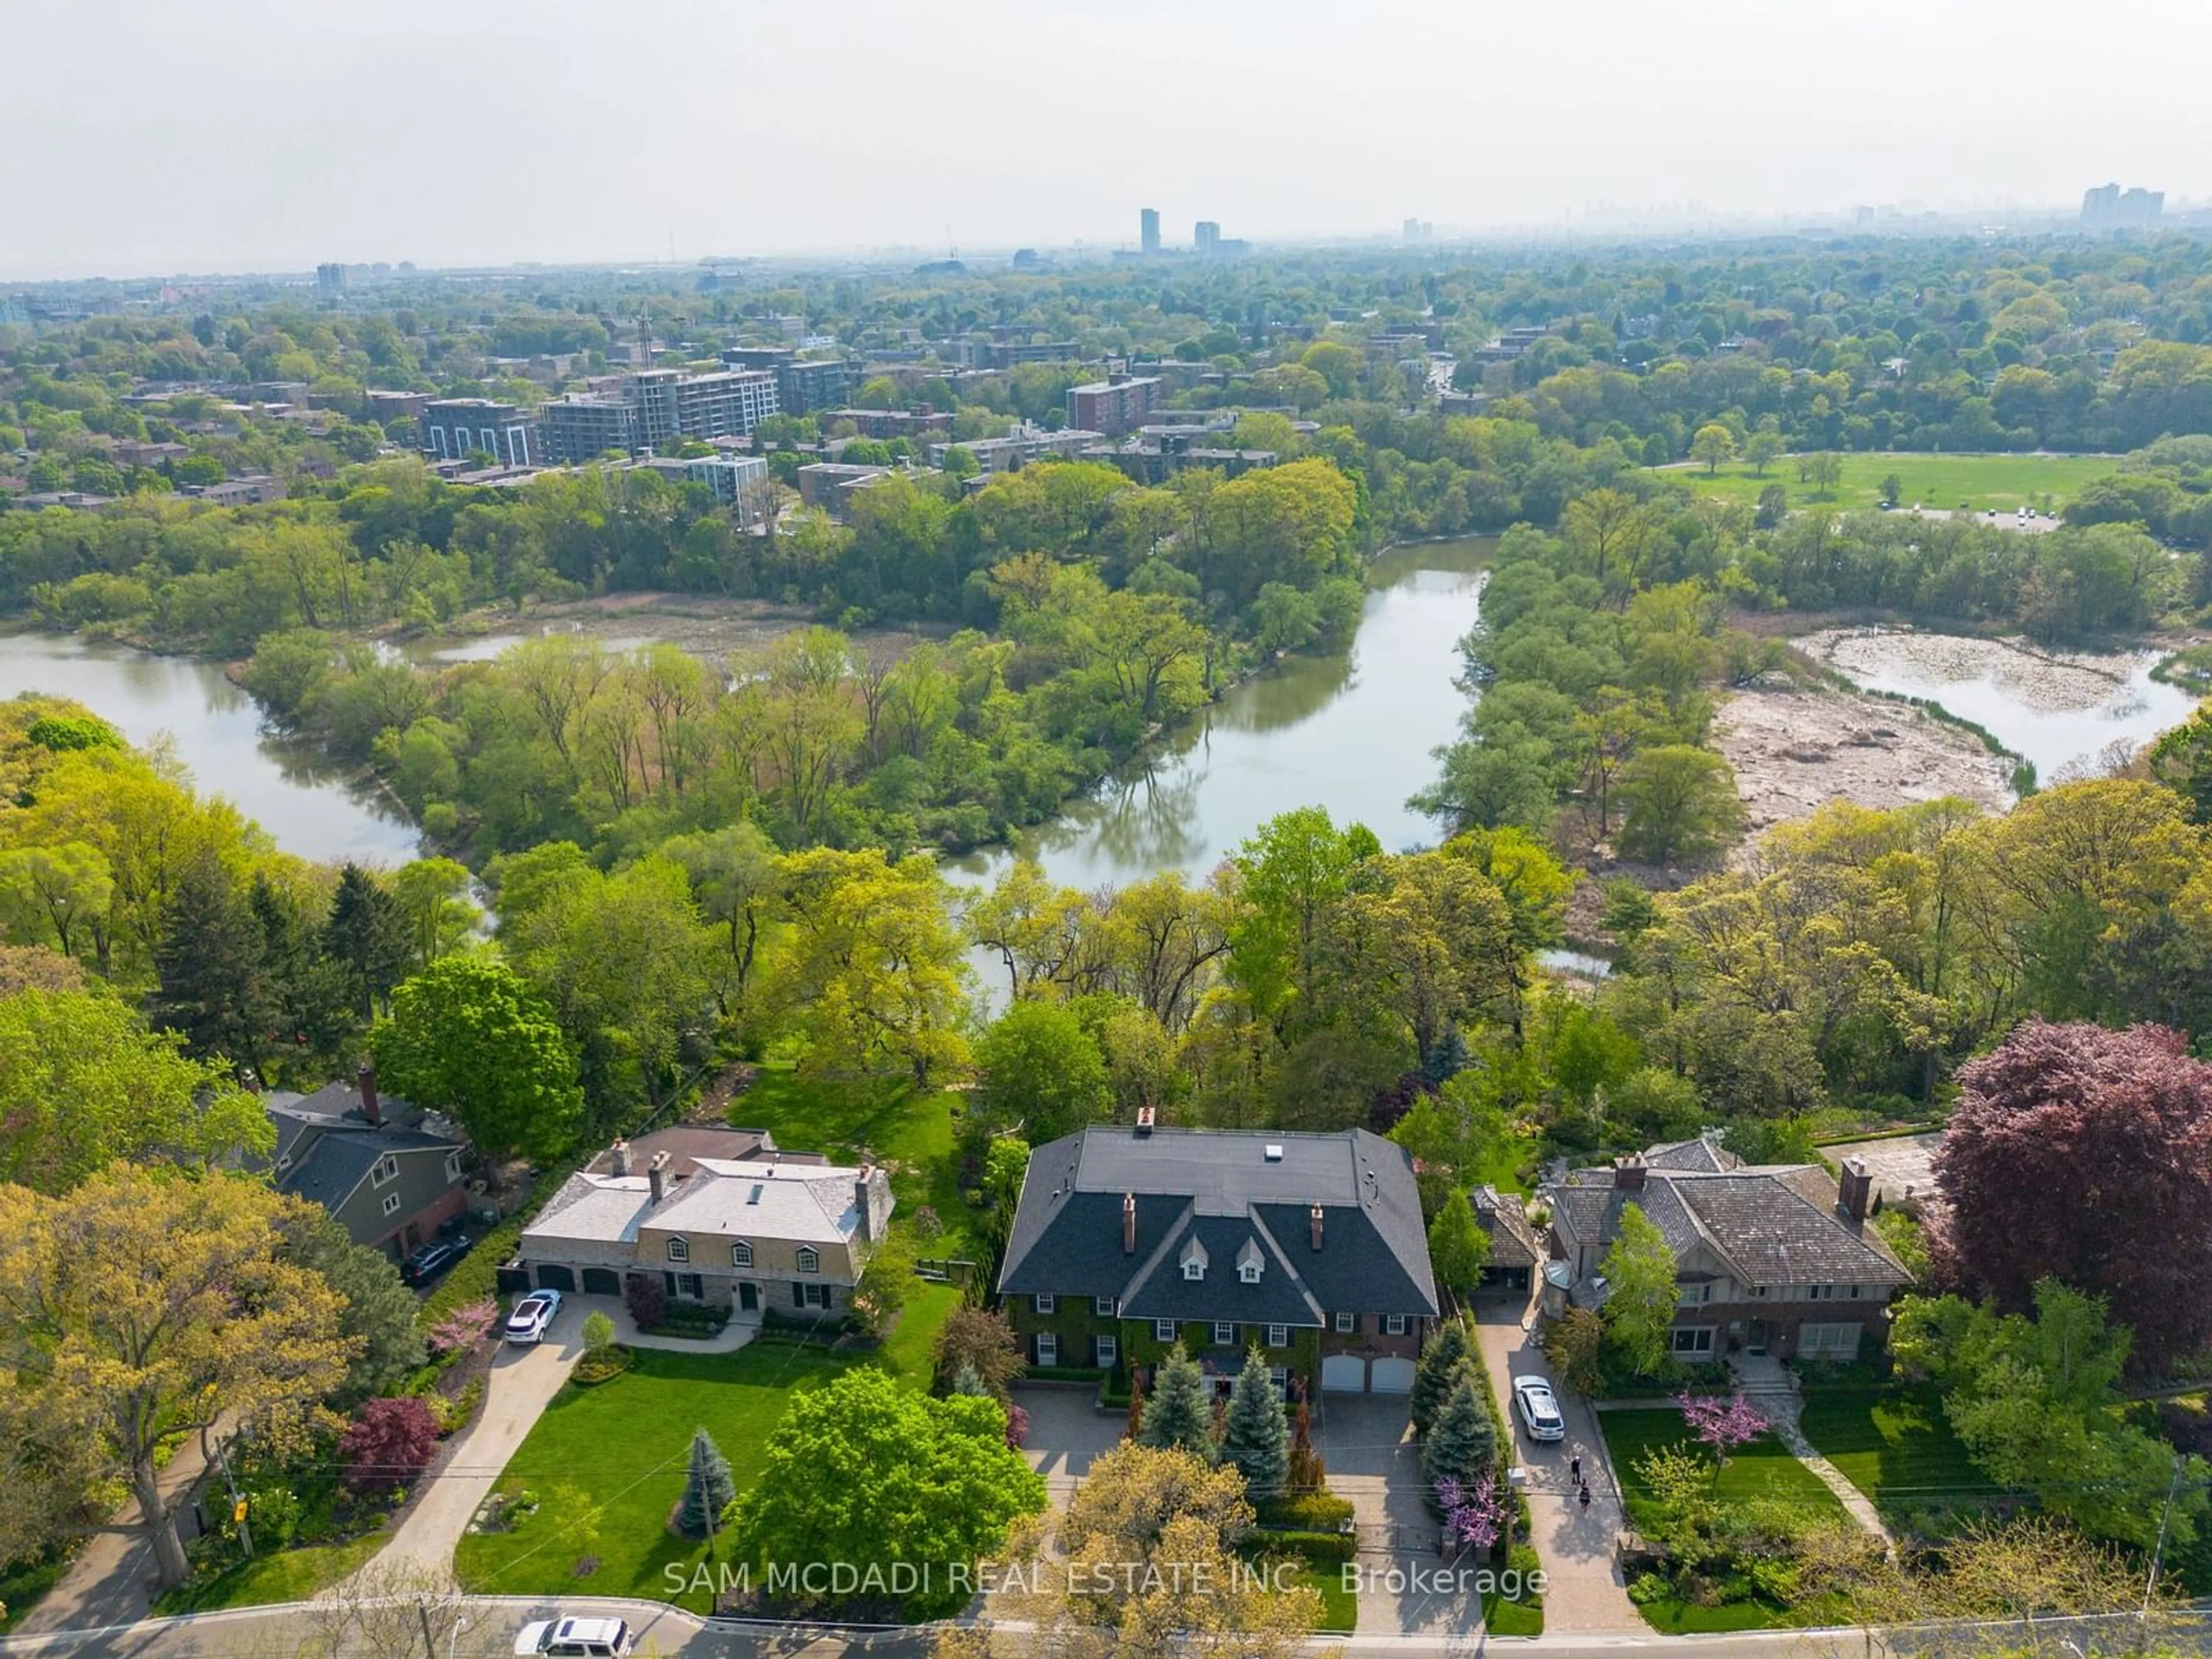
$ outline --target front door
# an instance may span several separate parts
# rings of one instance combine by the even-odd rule
[[[741,1311],[757,1311],[759,1307],[758,1286],[753,1282],[741,1281],[738,1285],[738,1305]]]
[[[1754,1319],[1749,1322],[1746,1340],[1747,1352],[1753,1355],[1765,1355],[1767,1351],[1769,1338],[1769,1322],[1762,1319]]]

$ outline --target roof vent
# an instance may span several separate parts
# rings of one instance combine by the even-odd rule
[[[1284,1146],[1280,1143],[1268,1143],[1264,1149],[1264,1160],[1272,1163],[1283,1161],[1285,1154]]]

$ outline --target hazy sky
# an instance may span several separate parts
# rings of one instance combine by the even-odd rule
[[[1409,215],[1462,227],[1557,223],[1589,204],[1698,203],[1716,214],[1948,199],[2069,204],[2107,178],[2203,198],[2212,173],[2212,5],[2192,0],[1857,0],[1845,7],[1790,0],[0,0],[0,275],[16,278],[301,268],[323,259],[458,264],[667,258],[742,254],[862,246],[1134,242],[1139,207],[1158,206],[1171,243],[1203,216],[1255,239],[1387,231]]]

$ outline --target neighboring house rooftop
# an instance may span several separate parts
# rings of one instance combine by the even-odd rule
[[[1320,1325],[1326,1311],[1352,1310],[1433,1316],[1438,1308],[1410,1158],[1400,1147],[1362,1129],[1329,1134],[1199,1131],[1097,1126],[1036,1149],[1029,1165],[1000,1278],[1002,1291],[1117,1297],[1125,1316]]]
[[[388,1129],[325,1133],[315,1137],[296,1160],[277,1173],[275,1184],[280,1190],[335,1211],[356,1189],[384,1157],[419,1152],[445,1154],[459,1151],[458,1144],[416,1131]]]
[[[881,1171],[812,1162],[773,1164],[696,1158],[688,1174],[677,1176],[672,1158],[664,1167],[659,1198],[650,1171],[619,1175],[584,1170],[568,1178],[523,1235],[526,1249],[552,1243],[633,1244],[644,1226],[695,1234],[727,1233],[732,1238],[766,1237],[823,1244],[848,1242],[864,1231],[857,1184],[864,1179],[882,1180]],[[890,1209],[887,1196],[878,1218]]]
[[[706,1159],[728,1162],[760,1161],[773,1164],[822,1168],[830,1161],[819,1153],[788,1153],[779,1147],[768,1130],[708,1124],[673,1126],[608,1147],[586,1166],[587,1174],[614,1174],[627,1153],[627,1168],[641,1172],[658,1153],[668,1154],[667,1172],[674,1180],[687,1180]]]
[[[1503,1194],[1486,1182],[1474,1188],[1468,1196],[1477,1221],[1491,1237],[1490,1266],[1493,1267],[1532,1267],[1545,1260],[1547,1253],[1528,1218],[1525,1207],[1518,1195]]]
[[[1625,1166],[1577,1170],[1544,1188],[1557,1231],[1577,1245],[1608,1246],[1619,1235],[1621,1212],[1632,1202],[1657,1226],[1679,1261],[1705,1248],[1741,1284],[1777,1287],[1835,1284],[1899,1286],[1911,1282],[1911,1277],[1874,1231],[1844,1212],[1837,1183],[1816,1165],[1746,1166],[1716,1145],[1697,1152],[1698,1142],[1651,1148],[1669,1161],[1656,1164],[1648,1155]],[[1724,1168],[1695,1168],[1699,1162],[1727,1164]]]

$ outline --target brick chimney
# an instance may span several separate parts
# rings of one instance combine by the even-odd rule
[[[1317,1252],[1322,1248],[1324,1233],[1324,1212],[1322,1206],[1316,1204],[1310,1208],[1310,1248]]]
[[[1632,1154],[1620,1160],[1615,1169],[1613,1186],[1617,1191],[1639,1193],[1645,1188],[1647,1168],[1639,1156]]]
[[[1844,1160],[1841,1167],[1838,1207],[1843,1220],[1855,1226],[1864,1223],[1867,1217],[1873,1184],[1870,1170],[1863,1158],[1856,1156]]]
[[[617,1139],[611,1149],[611,1172],[616,1177],[626,1177],[631,1174],[630,1145],[625,1139]]]
[[[1155,1127],[1157,1120],[1156,1109],[1149,1105],[1139,1108],[1137,1115],[1134,1133],[1137,1138],[1149,1137]]]
[[[1122,1210],[1122,1246],[1125,1255],[1133,1255],[1136,1248],[1137,1218],[1137,1209],[1133,1193],[1126,1193],[1124,1198]]]
[[[357,1069],[357,1082],[362,1113],[368,1123],[373,1127],[381,1127],[383,1121],[373,1062],[362,1062]]]
[[[665,1150],[655,1153],[647,1164],[647,1172],[649,1186],[651,1205],[657,1206],[663,1201],[665,1190],[665,1168],[668,1162],[668,1154]]]

